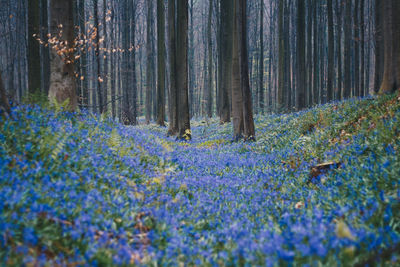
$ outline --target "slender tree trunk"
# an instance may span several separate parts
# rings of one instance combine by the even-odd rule
[[[365,80],[365,56],[366,58],[365,51],[365,21],[364,17],[365,13],[365,0],[360,0],[360,19],[359,23],[360,27],[360,33],[361,53],[361,58],[360,79],[360,97],[364,97],[366,91]]]
[[[153,55],[152,46],[152,19],[153,1],[147,1],[147,22],[146,45],[147,66],[146,73],[146,123],[149,124],[151,119],[152,107],[152,95],[153,87],[152,89],[153,81],[153,72],[155,71],[152,67],[152,59]]]
[[[239,49],[238,22],[237,18],[238,14],[238,0],[234,0],[233,18],[233,36],[232,59],[232,108],[233,124],[234,140],[237,141],[243,137],[243,132],[244,128],[243,121],[243,97],[242,93],[241,86],[239,59]]]
[[[327,88],[327,100],[328,102],[332,100],[333,98],[333,92],[334,70],[334,39],[333,18],[333,13],[332,0],[328,0],[327,2],[328,22],[328,67]]]
[[[382,83],[384,67],[384,31],[383,27],[384,11],[384,1],[380,0],[375,0],[375,9],[374,7],[375,15],[375,36],[374,34],[375,40],[375,62],[374,85],[374,93],[378,93],[379,90]]]
[[[10,113],[10,108],[11,110],[9,103],[6,92],[2,78],[2,75],[0,71],[0,115],[4,115],[4,112],[9,113]]]
[[[209,0],[209,5],[208,24],[207,29],[208,45],[207,43],[208,51],[208,84],[206,92],[207,92],[207,115],[210,119],[212,117],[213,95],[213,81],[212,77],[213,73],[212,50],[212,24],[213,4],[213,0]]]
[[[336,101],[337,100],[341,100],[342,98],[342,86],[343,82],[342,75],[342,27],[342,12],[343,8],[342,7],[341,0],[337,0],[336,2],[337,20],[337,70],[338,74],[337,75],[337,88],[335,96]]]
[[[38,39],[40,38],[40,9],[39,0],[29,0],[28,3],[28,85],[29,93],[35,93],[40,92],[41,86],[41,66],[40,47]]]
[[[220,90],[221,92],[221,109],[220,122],[223,123],[230,122],[231,112],[229,97],[229,93],[232,89],[232,54],[233,32],[233,6],[229,0],[221,0],[221,30],[222,34],[221,38],[222,52],[222,61],[221,65],[222,71],[222,82]]]
[[[158,56],[157,60],[158,64],[158,71],[157,106],[158,104],[157,111],[157,124],[164,127],[165,111],[165,55],[166,57],[165,50],[165,11],[164,0],[157,0],[157,40]]]
[[[176,0],[168,0],[168,24],[169,40],[170,76],[170,81],[169,98],[170,102],[169,117],[169,127],[168,134],[173,135],[177,134],[179,129],[178,124],[178,94],[176,76],[177,72],[176,67],[176,25],[175,21],[176,9]]]
[[[312,68],[313,66],[312,55],[312,9],[313,11],[312,4],[313,0],[308,0],[307,3],[307,34],[307,64],[306,62],[307,70],[307,80],[306,84],[308,89],[306,90],[307,96],[307,106],[311,106],[313,101],[312,100],[312,77],[313,73]]]
[[[320,72],[320,70],[318,66],[319,61],[318,50],[318,44],[319,38],[318,34],[317,15],[317,8],[318,0],[313,0],[313,103],[314,105],[318,103],[319,103],[319,96],[318,79]]]
[[[73,55],[70,51],[74,42],[73,1],[55,0],[50,1],[50,14],[51,12],[50,28],[52,36],[57,36],[59,33],[59,25],[63,25],[63,29],[60,40],[65,42],[66,52],[60,55],[56,49],[52,49],[51,54],[51,71],[49,95],[50,101],[56,101],[59,103],[63,103],[68,100],[70,110],[75,110],[77,106],[76,85],[74,72]]]
[[[103,95],[103,89],[102,84],[104,81],[104,77],[102,77],[101,68],[101,64],[100,37],[99,20],[98,15],[99,11],[98,4],[98,0],[93,0],[94,10],[93,9],[94,15],[94,24],[96,33],[95,38],[95,42],[96,71],[96,76],[97,86],[96,90],[98,98],[99,113],[100,111],[101,115],[104,111],[104,103],[105,103]]]
[[[103,62],[102,75],[103,82],[102,85],[102,92],[104,100],[103,101],[104,103],[103,112],[107,112],[108,108],[108,90],[107,92],[108,86],[108,55],[104,51],[101,53]],[[104,40],[102,44],[102,46],[103,50],[107,51],[107,43],[109,39],[107,28],[107,0],[103,0],[103,7],[102,28],[102,32]]]
[[[195,58],[194,51],[195,53],[194,44],[194,37],[193,12],[194,6],[193,8],[194,3],[193,0],[190,0],[190,6],[189,10],[190,14],[190,18],[189,39],[189,100],[190,116],[192,117],[194,114],[194,99],[195,101],[194,94],[194,90],[196,77],[195,70]]]
[[[344,88],[343,97],[348,99],[351,95],[352,88],[351,87],[351,45],[352,31],[351,26],[352,28],[351,15],[352,1],[350,0],[345,0],[345,8],[344,31]]]
[[[243,106],[243,116],[244,134],[245,140],[255,140],[255,129],[253,116],[252,95],[251,95],[249,79],[247,42],[247,6],[246,0],[235,0],[238,2],[237,19],[237,35],[239,58],[240,79],[240,83],[242,94],[243,100],[242,104]]]
[[[177,69],[176,76],[177,74],[178,100],[178,111],[179,117],[178,121],[179,131],[179,138],[189,140],[191,139],[190,120],[189,110],[188,91],[188,66],[187,62],[188,48],[188,4],[187,0],[178,0],[177,9],[177,16],[178,20],[177,27],[177,48],[176,55]]]
[[[384,31],[384,71],[382,83],[379,92],[381,94],[389,93],[397,90],[400,86],[400,59],[399,55],[400,29],[400,19],[398,15],[400,14],[400,3],[396,0],[388,0],[384,2],[384,23],[383,27]]]
[[[354,15],[354,66],[355,64],[354,71],[354,91],[356,97],[360,96],[360,49],[359,22],[359,18],[360,0],[355,0]]]
[[[297,42],[296,45],[297,51],[296,56],[297,54],[297,71],[296,69],[297,77],[296,103],[296,110],[300,110],[306,107],[306,103],[305,80],[306,76],[305,69],[306,71],[305,62],[305,0],[297,0],[297,34],[296,38]]]
[[[284,22],[283,18],[284,14],[284,0],[279,0],[278,15],[278,33],[279,37],[278,52],[279,56],[278,69],[279,67],[278,74],[278,78],[277,101],[277,112],[282,112],[284,108],[284,101],[285,79],[285,48],[284,43],[285,45],[284,38]]]
[[[260,26],[259,35],[260,41],[259,62],[259,75],[258,80],[259,78],[258,85],[258,98],[259,104],[258,102],[259,112],[264,115],[264,1],[260,0]]]

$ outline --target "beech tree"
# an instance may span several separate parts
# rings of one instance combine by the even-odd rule
[[[384,67],[383,78],[381,86],[379,92],[381,94],[392,92],[400,88],[400,49],[399,45],[400,41],[400,19],[398,15],[400,12],[400,2],[396,0],[385,0],[383,6],[384,4],[384,16],[383,20],[384,42]]]
[[[68,106],[71,110],[75,110],[77,106],[76,83],[74,71],[74,30],[73,9],[74,1],[52,0],[50,3],[50,32],[54,42],[56,42],[51,52],[51,69],[49,95],[50,101],[56,101],[59,103],[69,102]]]

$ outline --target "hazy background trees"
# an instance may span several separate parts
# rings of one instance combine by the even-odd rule
[[[222,124],[233,120],[235,135],[254,135],[253,131],[245,129],[253,115],[271,112],[290,112],[333,100],[363,96],[376,92],[387,93],[399,87],[399,36],[398,1],[360,0],[250,0],[246,1],[208,0],[159,0],[155,1],[135,0],[114,1],[108,0],[70,0],[71,12],[67,20],[63,21],[67,13],[58,11],[56,7],[60,1],[36,0],[0,0],[0,57],[3,87],[12,103],[20,103],[25,95],[37,93],[56,95],[62,83],[70,90],[67,95],[72,104],[99,113],[106,113],[126,124],[155,121],[160,125],[169,122],[169,134],[184,134],[190,130],[189,118],[219,116]],[[54,64],[57,58],[62,60]]]

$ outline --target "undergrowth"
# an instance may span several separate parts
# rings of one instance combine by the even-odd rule
[[[87,113],[68,113],[61,107],[21,106],[13,109],[10,118],[0,121],[0,260],[3,265],[174,265],[197,266],[268,265],[374,265],[380,263],[387,265],[399,265],[400,219],[400,163],[399,159],[400,139],[400,99],[398,94],[376,98],[355,99],[327,104],[293,114],[259,116],[255,117],[257,142],[231,143],[231,124],[220,126],[217,119],[204,123],[195,121],[192,125],[192,141],[177,142],[171,137],[166,137],[166,129],[153,126],[125,127],[104,117],[97,117]]]

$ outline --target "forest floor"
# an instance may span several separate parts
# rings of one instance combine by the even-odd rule
[[[0,265],[82,265],[125,265],[129,264],[187,266],[286,265],[290,263],[313,265],[374,265],[378,261],[388,265],[400,264],[399,246],[400,242],[400,95],[394,95],[377,98],[351,100],[323,105],[293,114],[256,116],[255,120],[257,141],[250,143],[231,143],[231,124],[219,125],[217,120],[192,122],[193,141],[177,142],[173,137],[166,137],[167,129],[154,126],[126,127],[111,120],[94,116],[89,113],[70,114],[59,108],[47,109],[36,106],[22,106],[15,108],[9,118],[0,122]]]

